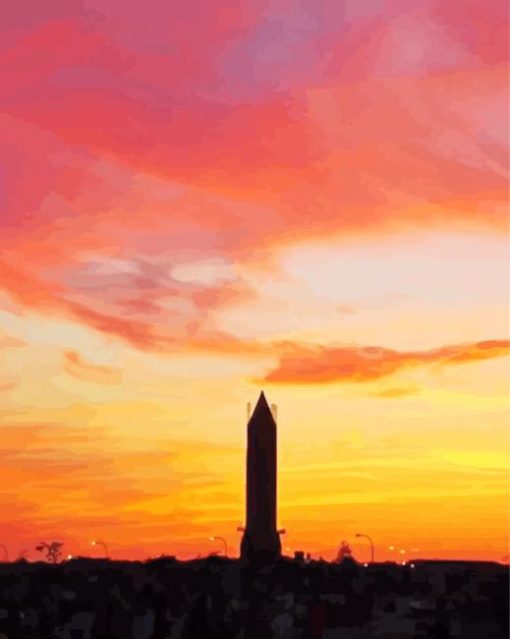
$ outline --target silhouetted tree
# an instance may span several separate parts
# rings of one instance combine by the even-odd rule
[[[46,551],[46,558],[48,562],[55,564],[60,560],[61,556],[61,548],[64,544],[61,542],[54,541],[50,543],[42,542],[36,547],[36,551],[42,552]]]
[[[341,544],[337,553],[336,562],[339,563],[343,561],[343,560],[347,558],[349,559],[353,559],[352,552],[350,545],[345,541],[343,540]]]

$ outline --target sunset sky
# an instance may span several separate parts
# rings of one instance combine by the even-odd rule
[[[508,554],[509,488],[509,259],[507,196],[507,3],[502,0],[242,0],[238,2],[144,0],[17,0],[0,6],[0,425],[0,539],[13,559],[24,550],[35,560],[37,542],[60,539],[69,553],[98,555],[90,540],[106,540],[113,557],[142,558],[166,553],[188,558],[222,549],[208,537],[221,534],[237,554],[244,517],[245,404],[256,401],[261,388],[278,408],[279,470],[279,525],[288,529],[282,547],[332,559],[345,538],[361,561],[370,557],[366,542],[354,538],[357,531],[373,536],[378,559],[406,556],[501,559]]]

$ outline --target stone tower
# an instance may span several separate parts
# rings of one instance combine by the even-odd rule
[[[281,555],[281,546],[279,534],[276,527],[277,505],[277,429],[275,419],[262,391],[247,426],[246,490],[246,523],[241,544],[241,557],[249,559],[271,560]]]

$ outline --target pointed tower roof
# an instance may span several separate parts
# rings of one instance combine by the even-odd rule
[[[254,410],[249,421],[250,424],[255,423],[259,424],[262,423],[271,423],[276,425],[273,414],[263,391],[261,391],[260,395]]]

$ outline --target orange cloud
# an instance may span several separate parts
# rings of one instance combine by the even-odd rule
[[[269,382],[291,384],[315,384],[337,382],[368,382],[385,377],[406,368],[434,364],[445,366],[485,360],[510,354],[510,340],[490,340],[475,343],[443,347],[429,351],[401,352],[376,346],[362,347],[334,347],[286,345],[277,367],[265,376],[264,381]]]
[[[408,387],[400,387],[390,388],[375,392],[370,395],[374,397],[387,398],[395,398],[415,394],[420,391],[419,387],[412,386]]]
[[[17,387],[19,383],[15,382],[0,382],[0,392],[5,392],[13,389]]]
[[[64,368],[66,372],[72,376],[85,381],[106,384],[119,384],[122,379],[122,372],[117,368],[109,366],[93,364],[84,360],[80,354],[75,351],[70,350],[63,352],[64,360]]]
[[[28,344],[24,341],[15,337],[6,334],[2,335],[0,333],[0,349],[16,348],[20,348]]]

